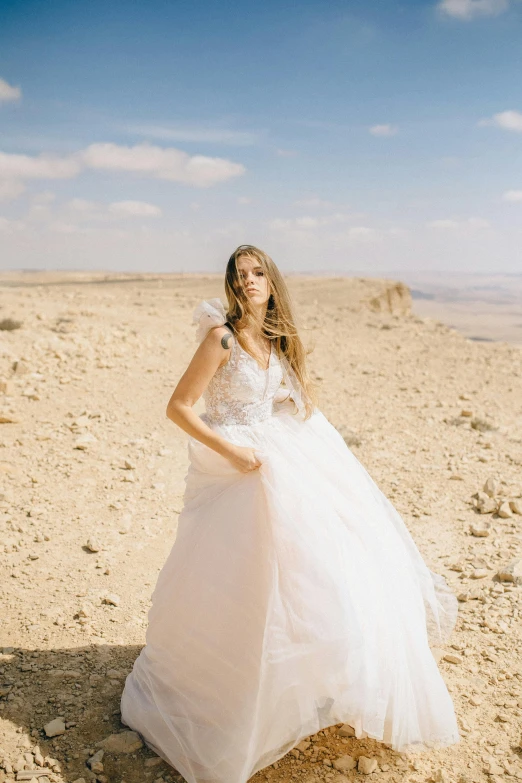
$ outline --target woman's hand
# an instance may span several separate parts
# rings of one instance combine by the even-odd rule
[[[246,473],[250,472],[259,468],[262,463],[260,461],[256,456],[254,448],[233,445],[226,457],[239,471]]]

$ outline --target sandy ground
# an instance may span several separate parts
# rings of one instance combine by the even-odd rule
[[[87,763],[106,738],[123,730],[118,710],[123,681],[143,644],[150,597],[158,573],[175,538],[187,464],[186,436],[166,418],[165,408],[173,388],[196,347],[191,311],[201,299],[223,295],[220,277],[53,274],[5,274],[0,277],[0,318],[22,321],[21,328],[0,332],[0,559],[2,614],[0,653],[0,782],[28,779],[37,771],[41,783],[98,779],[102,783],[170,783],[181,778],[148,750],[123,735],[106,743],[103,757]],[[475,782],[522,778],[522,595],[520,563],[509,571],[508,565],[521,556],[522,506],[522,347],[506,343],[477,343],[434,320],[410,314],[408,289],[381,281],[358,279],[314,279],[289,278],[321,395],[320,408],[345,437],[346,442],[402,514],[430,568],[445,575],[460,598],[458,624],[447,650],[434,651],[455,703],[463,739],[458,745],[413,758],[370,740],[356,740],[338,726],[318,734],[251,779],[257,781],[345,781],[365,778],[364,772],[348,768],[362,756],[375,760],[373,776],[383,781]],[[480,494],[481,515],[473,498],[489,478],[493,499]],[[56,737],[48,737],[43,727],[58,717]]]

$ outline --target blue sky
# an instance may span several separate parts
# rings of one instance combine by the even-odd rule
[[[406,2],[248,2],[135,2],[8,2],[0,0],[0,263],[2,268],[77,268],[166,271],[220,270],[236,245],[249,242],[264,248],[285,271],[361,271],[371,274],[406,271],[522,272],[522,0],[445,0]]]

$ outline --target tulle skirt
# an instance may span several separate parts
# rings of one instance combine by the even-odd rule
[[[319,409],[306,422],[285,410],[253,425],[223,425],[215,428],[230,441],[255,448],[263,465],[247,475],[238,471],[226,459],[194,439],[189,439],[190,466],[176,540],[154,588],[145,645],[127,678],[121,700],[122,721],[140,733],[148,745],[192,783],[245,783],[254,773],[282,757],[302,739],[338,722],[351,724],[357,737],[373,737],[400,751],[424,750],[456,743],[459,739],[453,704],[429,645],[443,645],[454,627],[458,603],[443,578],[428,569],[401,517]]]

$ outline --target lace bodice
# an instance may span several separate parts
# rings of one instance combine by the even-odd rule
[[[283,367],[274,347],[272,347],[268,368],[264,370],[253,357],[240,346],[237,340],[233,339],[231,343],[230,355],[228,361],[216,371],[203,395],[206,411],[203,417],[208,424],[252,424],[263,420],[271,416],[274,410],[274,402],[288,395],[288,391],[280,388],[285,375]],[[226,316],[221,300],[214,299],[201,302],[194,312],[194,321],[198,326],[197,338],[200,343],[212,327],[225,324]]]

